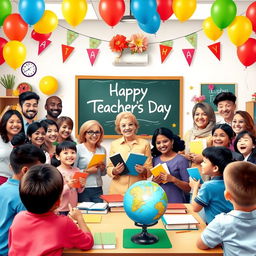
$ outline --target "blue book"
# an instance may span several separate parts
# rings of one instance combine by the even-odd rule
[[[136,171],[135,166],[138,165],[144,165],[145,161],[146,163],[147,158],[148,157],[142,154],[134,153],[130,153],[126,162],[126,165],[129,171],[129,175],[137,176],[140,174]]]
[[[200,180],[201,185],[203,182],[203,181],[198,168],[196,167],[192,167],[194,168],[187,168],[188,173],[191,178],[195,180]]]

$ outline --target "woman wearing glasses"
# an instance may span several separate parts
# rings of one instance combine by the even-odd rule
[[[103,138],[104,132],[103,128],[99,122],[95,120],[89,120],[84,123],[80,128],[79,135],[79,143],[81,143],[77,145],[77,158],[75,164],[79,169],[84,171],[89,174],[86,180],[86,184],[85,189],[82,193],[79,194],[78,201],[80,202],[84,202],[86,201],[98,203],[104,201],[99,196],[103,194],[102,185],[103,185],[102,176],[106,175],[106,166],[105,161],[97,165],[87,168],[88,165],[94,154],[106,154],[106,150],[101,144]]]

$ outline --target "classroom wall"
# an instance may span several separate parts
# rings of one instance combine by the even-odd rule
[[[112,29],[104,23],[100,21],[85,21],[73,30],[81,34],[71,45],[76,48],[69,59],[63,64],[62,57],[61,44],[66,44],[66,36],[67,30],[59,26],[55,30],[50,38],[52,43],[42,54],[38,56],[38,43],[30,38],[31,28],[23,42],[27,49],[27,60],[35,62],[38,68],[36,75],[31,78],[27,78],[22,75],[19,67],[16,72],[6,64],[0,65],[0,75],[10,73],[15,75],[17,84],[25,81],[31,84],[34,90],[41,96],[39,117],[45,116],[44,105],[47,96],[42,94],[39,88],[39,82],[41,78],[48,75],[53,76],[58,80],[59,88],[56,94],[62,98],[63,102],[63,110],[62,114],[75,118],[75,75],[122,76],[184,76],[183,127],[183,132],[189,129],[192,125],[191,111],[194,104],[191,100],[194,95],[200,95],[200,83],[236,83],[238,99],[237,102],[237,109],[245,110],[245,102],[251,100],[251,95],[255,90],[256,64],[246,68],[239,62],[236,52],[236,47],[229,41],[226,30],[220,39],[221,45],[221,62],[210,51],[207,46],[214,43],[207,38],[202,31],[198,31],[198,43],[192,64],[189,67],[181,50],[185,48],[193,48],[184,36],[202,29],[201,28],[201,21],[188,21],[184,23],[177,21],[169,21],[162,24],[156,35],[148,35],[150,45],[148,50],[149,58],[149,64],[145,66],[125,66],[119,67],[112,64],[116,55],[110,51],[108,43],[115,34],[122,34],[128,37],[135,33],[142,32],[136,23],[123,23],[119,24]],[[91,66],[86,49],[89,48],[89,38],[83,35],[99,38],[103,40],[99,47],[100,51],[94,66]],[[158,42],[174,39],[173,49],[169,56],[162,65],[161,62]],[[105,140],[104,145],[108,151],[111,140]],[[65,21],[60,21],[60,25],[71,29]],[[5,89],[0,85],[0,95],[5,95]],[[109,179],[106,177],[106,186],[108,186]],[[0,36],[3,37],[3,31],[0,29]]]

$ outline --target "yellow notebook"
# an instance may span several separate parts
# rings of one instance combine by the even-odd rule
[[[150,170],[151,172],[155,177],[160,175],[160,173],[169,173],[169,171],[166,163],[160,164],[160,163],[154,167]],[[164,182],[162,183],[166,183],[168,182]]]
[[[104,162],[105,158],[106,158],[106,154],[94,154],[92,158],[89,163],[87,168],[89,168],[100,163]]]
[[[193,140],[189,142],[189,145],[190,153],[198,154],[202,154],[203,149],[205,148],[204,145],[203,141],[201,140]]]
[[[100,223],[101,221],[102,216],[97,214],[83,214],[83,218],[86,223]]]

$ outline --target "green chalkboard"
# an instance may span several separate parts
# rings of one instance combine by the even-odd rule
[[[76,76],[76,134],[78,134],[80,126],[86,121],[92,119],[97,120],[104,126],[105,137],[109,138],[113,138],[117,137],[115,130],[114,122],[117,114],[124,111],[129,111],[134,113],[139,122],[140,127],[138,133],[140,135],[148,136],[152,135],[155,129],[163,126],[172,129],[174,133],[182,135],[183,91],[183,77],[106,77]]]
[[[206,97],[205,102],[209,103],[211,105],[215,112],[217,112],[217,108],[214,104],[213,102],[216,96],[217,95],[222,92],[232,92],[235,96],[236,94],[236,84],[232,83],[233,84],[219,84],[221,83],[216,84],[212,83],[207,83],[209,84],[201,84],[201,95],[203,95]]]

